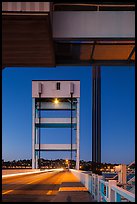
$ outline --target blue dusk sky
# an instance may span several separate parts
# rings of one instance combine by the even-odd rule
[[[80,104],[80,159],[88,161],[92,159],[92,83],[92,67],[81,67],[68,66],[66,67],[60,67],[53,68],[5,68],[2,72],[2,158],[6,161],[10,160],[31,159],[32,118],[32,80],[80,80],[81,89]],[[101,138],[102,142],[101,145],[102,151],[101,149],[102,162],[111,163],[123,163],[127,164],[131,162],[135,159],[135,67],[130,66],[122,67],[105,67],[101,66],[101,85],[102,83],[101,92]],[[42,129],[42,142],[53,143],[69,143],[70,139],[70,129],[52,129],[48,128],[47,130]],[[70,158],[70,152],[42,152],[41,157],[48,159],[54,159],[61,158],[63,159]],[[75,158],[74,153],[73,156]]]

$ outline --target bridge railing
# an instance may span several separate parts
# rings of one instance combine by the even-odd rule
[[[98,202],[121,202],[123,201],[135,202],[135,194],[132,193],[122,188],[117,186],[117,181],[115,180],[104,181],[102,176],[95,174],[90,174],[85,171],[80,171],[72,169],[71,170],[71,171],[83,184],[88,190],[91,194],[94,200]]]

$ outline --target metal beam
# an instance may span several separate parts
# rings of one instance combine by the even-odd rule
[[[39,128],[39,163],[38,161],[39,165],[39,170],[41,168],[40,155],[40,150],[41,136],[41,128]],[[39,122],[38,122],[40,127],[41,123],[41,101],[39,101],[39,108],[40,106],[39,113],[39,119],[38,117]],[[41,93],[39,93],[39,98],[41,98]]]
[[[130,61],[133,54],[134,54],[135,50],[135,45],[131,52],[127,60]]]
[[[97,163],[101,163],[101,71],[99,65],[97,68],[97,157],[96,159]]]
[[[91,61],[92,61],[94,54],[95,47],[96,43],[96,41],[94,41],[94,42],[91,55]]]
[[[51,102],[41,102],[41,110],[71,110],[71,103],[70,102],[62,102],[58,105],[60,106],[55,106],[55,104]],[[72,110],[75,110],[76,109],[76,105],[74,104],[73,103]],[[37,109],[39,109],[39,105],[37,105]],[[69,101],[69,99],[67,100]]]
[[[101,158],[101,80],[100,67],[98,66],[94,66],[92,69],[92,165],[93,163],[92,169],[93,167],[92,172],[96,173],[100,173],[101,172],[97,172],[97,167],[100,168]]]
[[[41,151],[46,150],[55,151],[59,150],[57,151],[61,151],[65,150],[70,151],[71,149],[71,144],[40,144],[40,147]],[[39,150],[39,144],[35,144],[35,150]],[[76,150],[76,144],[72,144],[72,150]]]
[[[71,118],[41,118],[41,124],[71,124]],[[36,124],[39,124],[39,118],[36,118],[35,121]],[[75,124],[76,122],[76,118],[73,118],[72,124]]]
[[[70,164],[70,168],[72,168],[72,149],[73,137],[72,139],[73,133],[73,118],[72,111],[73,97],[73,93],[71,93],[71,157]]]
[[[57,61],[57,65],[60,66],[71,66],[69,65],[74,66],[127,66],[132,65],[130,66],[135,66],[135,60],[109,60],[105,59],[107,60],[93,60],[93,58],[91,62],[91,60],[84,60],[86,61],[82,60],[84,61],[80,60],[75,60],[71,59],[67,60],[61,59],[61,61]]]
[[[93,67],[92,70],[92,162],[96,162],[96,67]]]
[[[36,168],[35,167],[35,98],[33,98],[32,101],[32,169]]]
[[[76,136],[76,143],[77,147],[76,158],[76,169],[79,170],[79,166],[80,156],[80,143],[79,145],[80,141],[79,142],[80,138],[80,98],[78,98],[77,101],[77,121]]]

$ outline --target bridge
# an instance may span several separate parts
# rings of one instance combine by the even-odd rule
[[[13,170],[12,174],[8,174],[11,170],[2,176],[2,196],[3,202],[63,202],[95,202],[93,201],[100,202],[124,202],[126,201],[135,202],[135,194],[117,186],[115,180],[110,180],[107,182],[102,178],[104,177],[84,171],[76,170],[72,169],[68,170],[62,169],[50,169],[48,170],[29,170],[28,172],[18,173],[17,174],[17,170]]]
[[[92,66],[92,152],[93,172],[79,171],[79,132],[77,136],[77,144],[73,146],[72,144],[67,146],[52,146],[45,144],[40,144],[37,137],[35,138],[35,125],[38,127],[47,127],[55,125],[55,121],[47,119],[40,119],[40,117],[35,118],[35,104],[33,108],[33,125],[32,158],[33,162],[31,171],[27,172],[18,172],[8,173],[2,176],[2,196],[3,202],[30,202],[83,202],[119,202],[126,201],[135,202],[135,194],[117,186],[117,182],[114,180],[105,181],[100,171],[98,172],[96,168],[101,162],[101,66],[132,66],[135,62],[135,5],[130,1],[127,3],[119,3],[111,2],[106,5],[106,2],[98,3],[78,3],[32,2],[2,2],[2,70],[6,67],[46,67],[56,67],[60,65],[66,66],[71,65],[77,66],[84,65]],[[49,149],[54,150],[58,148],[73,150],[77,151],[77,169],[68,169],[70,170],[58,169],[42,170],[38,164],[38,154],[34,154],[39,151],[39,160],[40,158],[40,151]],[[72,120],[61,121],[60,123],[73,127]],[[78,115],[77,129],[79,131],[79,117]],[[40,95],[35,97],[37,102]],[[38,141],[35,145],[35,139]],[[71,105],[71,110],[74,108]]]

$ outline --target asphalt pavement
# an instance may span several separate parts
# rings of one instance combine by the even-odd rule
[[[74,202],[78,202],[78,199],[88,202],[92,202],[88,192],[87,190],[71,172],[64,170],[65,171],[55,172],[44,172],[36,174],[22,175],[15,176],[13,177],[3,178],[2,181],[2,202]],[[80,198],[82,195],[81,199]]]

